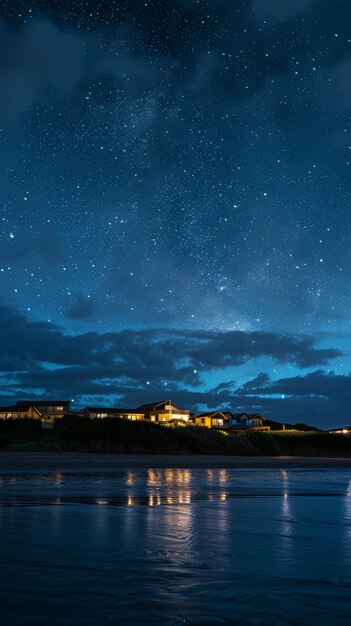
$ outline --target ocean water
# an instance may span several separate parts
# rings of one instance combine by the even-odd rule
[[[14,473],[0,476],[0,624],[12,626],[20,625],[95,626],[147,624],[160,626],[182,624],[205,625],[351,625],[351,477],[349,469],[293,470],[239,470],[171,469],[149,470],[38,473],[32,474]]]

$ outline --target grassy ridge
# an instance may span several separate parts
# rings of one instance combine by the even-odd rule
[[[272,456],[330,456],[351,457],[351,437],[321,432],[253,432],[241,434],[226,435],[220,432],[199,427],[165,427],[147,422],[131,422],[117,419],[89,420],[75,416],[68,416],[56,421],[53,430],[42,430],[40,423],[34,420],[23,420],[0,422],[0,449],[11,450],[32,450],[127,453],[162,454],[202,454]]]
[[[227,437],[220,433],[201,428],[183,427],[163,427],[159,425],[147,422],[135,422],[110,418],[102,420],[88,420],[84,418],[69,417],[56,422],[54,429],[54,433],[64,445],[65,449],[101,452],[162,454],[192,453],[207,454],[231,454],[231,445]]]

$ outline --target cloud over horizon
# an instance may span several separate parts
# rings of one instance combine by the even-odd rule
[[[0,310],[0,364],[2,398],[53,396],[74,398],[78,404],[95,401],[104,404],[118,403],[135,405],[169,395],[193,409],[225,407],[234,410],[259,410],[271,418],[282,419],[282,414],[293,421],[324,419],[323,407],[338,399],[339,411],[350,395],[347,388],[351,376],[339,376],[319,369],[344,355],[339,349],[318,347],[318,339],[312,336],[264,332],[185,330],[159,328],[129,329],[106,333],[84,332],[74,335],[65,333],[62,327],[49,322],[31,321],[26,315],[15,309],[3,306]],[[318,367],[315,372],[273,380],[265,372],[241,385],[231,382],[210,385],[214,376],[223,380],[237,368],[259,362],[263,359],[271,369],[274,363],[293,366],[295,371]],[[86,304],[85,299],[76,314],[84,317]]]

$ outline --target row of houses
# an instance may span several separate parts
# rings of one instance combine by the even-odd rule
[[[104,407],[95,407],[89,406],[75,413],[90,419],[96,419],[115,418],[136,421],[146,420],[157,423],[164,424],[171,422],[176,422],[209,428],[240,430],[253,429],[267,431],[271,429],[264,425],[264,419],[260,414],[234,413],[227,411],[209,411],[195,414],[186,409],[182,409],[170,400],[164,400],[159,402],[144,404],[135,409]],[[13,405],[0,408],[0,419],[21,419],[26,418],[39,419],[43,422],[51,422],[55,419],[61,418],[70,413],[70,401],[39,400],[22,400]]]

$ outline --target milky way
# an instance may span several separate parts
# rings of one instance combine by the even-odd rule
[[[2,0],[0,16],[0,141],[1,237],[0,260],[1,347],[0,356],[2,404],[22,396],[50,395],[71,397],[79,407],[87,403],[130,405],[169,397],[191,408],[217,407],[256,411],[283,421],[306,421],[323,426],[351,423],[350,296],[351,47],[350,8],[342,0],[221,0],[37,1]]]

